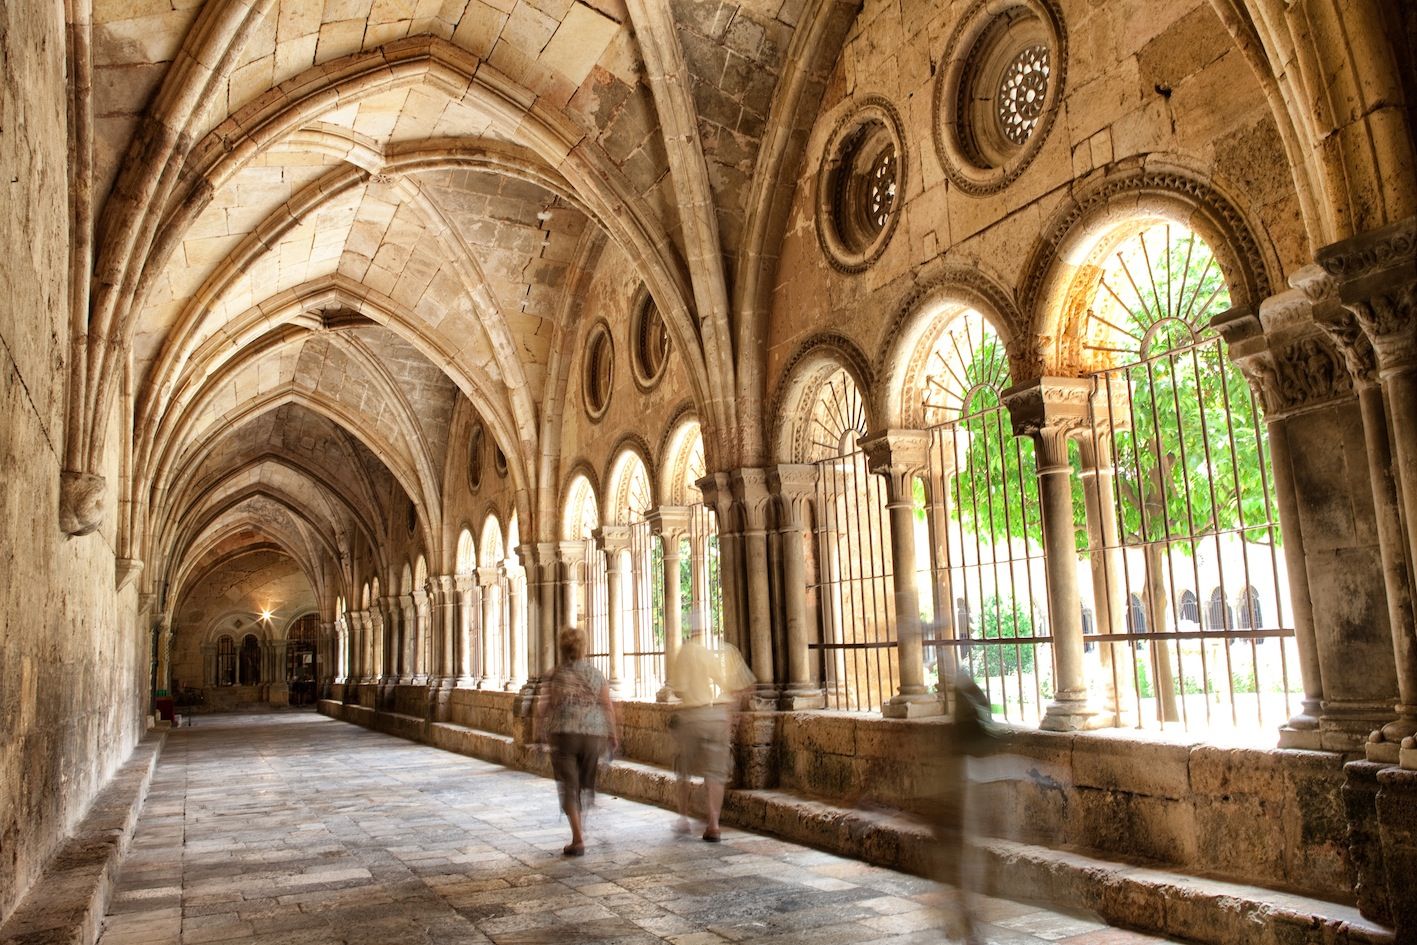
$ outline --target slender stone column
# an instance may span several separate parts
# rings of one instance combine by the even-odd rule
[[[1046,730],[1069,731],[1085,728],[1096,714],[1090,704],[1085,672],[1080,596],[1077,581],[1077,561],[1068,442],[1085,423],[1091,383],[1084,379],[1050,377],[1018,385],[1004,392],[1003,398],[1013,424],[1015,435],[1027,435],[1034,440],[1047,581],[1055,667],[1055,697],[1046,709],[1039,727]]]
[[[424,587],[414,589],[414,644],[411,648],[412,652],[412,680],[415,686],[425,686],[428,682],[428,644],[432,634],[432,599],[428,592],[429,585],[425,583]]]
[[[559,559],[561,563],[561,579],[563,626],[584,628],[589,615],[589,562],[587,544],[583,541],[563,541],[558,544]]]
[[[360,685],[366,684],[370,681],[369,674],[369,614],[366,609],[352,613],[352,637],[354,656],[354,664],[352,668],[353,681]]]
[[[1336,284],[1341,303],[1352,313],[1372,348],[1391,434],[1390,457],[1402,506],[1400,519],[1405,521],[1405,549],[1409,582],[1417,559],[1417,216],[1324,248],[1318,254],[1318,263]],[[1417,769],[1417,739],[1413,734],[1417,720],[1417,642],[1412,633],[1412,592],[1409,584],[1407,607],[1392,628],[1398,687],[1397,719],[1375,732],[1377,753],[1385,761],[1391,756],[1385,745],[1402,735],[1398,759],[1404,768]],[[1379,516],[1388,497],[1376,495],[1378,482],[1374,484]],[[1388,546],[1393,558],[1397,548]]]
[[[1324,315],[1302,291],[1286,290],[1262,301],[1257,316],[1241,308],[1218,316],[1214,324],[1228,342],[1232,359],[1239,365],[1263,403],[1270,445],[1305,693],[1302,712],[1280,730],[1281,747],[1360,751],[1372,731],[1391,720],[1396,689],[1388,605],[1363,417],[1346,363],[1329,336],[1314,322]]]
[[[397,623],[400,610],[397,597],[390,595],[379,597],[378,603],[381,629],[379,644],[379,682],[382,687],[386,687],[396,682],[398,666]]]
[[[932,566],[931,585],[934,625],[931,632],[936,639],[950,641],[957,639],[955,596],[953,589],[950,531],[950,498],[949,481],[954,469],[956,446],[952,435],[947,441],[947,448],[933,447],[935,462],[927,471],[925,479],[926,503],[926,519]],[[936,657],[939,688],[947,709],[952,710],[948,703],[959,660],[959,651],[951,645],[937,647]]]
[[[432,590],[430,606],[430,636],[432,659],[429,669],[430,682],[444,688],[451,688],[456,676],[454,639],[459,601],[455,577],[451,575],[440,575],[429,579]]]
[[[706,505],[714,509],[718,526],[723,630],[724,640],[741,649],[745,649],[745,627],[748,601],[741,517],[735,503],[729,474],[720,472],[708,475],[696,483]],[[707,575],[705,566],[702,573],[704,591],[703,606],[707,606]]]
[[[883,705],[883,715],[889,719],[936,715],[944,711],[937,694],[929,692],[924,682],[924,657],[916,575],[914,480],[926,470],[930,435],[922,431],[891,430],[863,439],[860,444],[872,473],[883,476],[886,486],[900,682],[897,694]]]
[[[518,689],[527,681],[524,636],[529,630],[526,620],[526,570],[510,559],[502,564],[505,576],[507,601],[506,642],[505,646],[507,675],[506,686],[508,690]]]
[[[218,685],[216,662],[216,644],[205,643],[200,645],[200,651],[202,655],[203,675],[203,686],[208,687],[214,687]],[[342,681],[341,678],[335,681]]]
[[[562,569],[558,542],[543,542],[536,545],[536,558],[539,570],[540,605],[537,614],[539,630],[540,670],[542,677],[548,677],[554,670],[557,660],[556,641],[558,626],[570,624],[564,614],[558,622],[557,605],[558,571]]]
[[[459,611],[458,642],[456,666],[456,687],[475,688],[477,624],[480,618],[480,589],[473,574],[461,574],[456,577]]]
[[[656,700],[660,702],[676,701],[675,696],[667,683],[668,675],[678,654],[683,638],[682,616],[683,604],[680,581],[682,564],[681,543],[688,535],[690,510],[682,507],[661,507],[650,513],[649,519],[652,533],[662,543],[664,620],[664,664],[665,682],[656,694]]]
[[[158,615],[156,622],[157,626],[155,688],[157,695],[171,695],[171,654],[172,640],[171,613],[165,612]]]
[[[266,671],[265,678],[268,683],[266,697],[269,703],[277,705],[289,705],[289,687],[286,673],[288,640],[282,639],[275,639],[267,642],[266,651]]]
[[[337,655],[338,646],[337,627],[333,621],[320,623],[320,633],[316,659],[316,676],[320,698],[328,699],[338,670]]]
[[[478,569],[478,575],[482,590],[483,611],[479,637],[479,645],[481,669],[479,675],[479,687],[485,689],[500,688],[502,678],[494,657],[494,641],[501,628],[501,592],[499,569],[494,566],[485,566]]]
[[[401,646],[402,656],[399,677],[400,684],[406,685],[414,683],[415,671],[415,652],[417,633],[417,611],[414,597],[412,593],[401,596],[402,611],[401,628]]]
[[[770,491],[777,500],[782,572],[781,582],[786,642],[786,678],[779,704],[784,711],[820,708],[825,704],[825,695],[817,678],[816,667],[810,648],[816,629],[814,597],[807,587],[806,543],[811,537],[810,513],[816,494],[818,468],[809,464],[776,465],[769,473]]]
[[[1084,433],[1079,439],[1080,476],[1083,484],[1089,564],[1095,612],[1095,625],[1100,633],[1118,635],[1127,633],[1126,617],[1127,607],[1123,557],[1117,520],[1111,433],[1115,428],[1110,423]],[[1105,709],[1111,715],[1110,724],[1119,724],[1122,706],[1118,701],[1115,644],[1103,644],[1098,647],[1100,658],[1100,689]],[[1123,683],[1130,683],[1131,673],[1125,673]]]
[[[768,493],[766,470],[745,468],[731,472],[731,484],[738,517],[742,524],[740,544],[747,601],[747,627],[746,640],[750,666],[757,680],[753,709],[775,709],[780,688],[775,665],[773,642],[774,624],[771,603],[771,573],[767,535],[772,496]]]
[[[624,582],[628,572],[625,566],[625,558],[629,549],[629,529],[624,526],[605,526],[597,531],[595,536],[600,549],[605,556],[607,571],[607,591],[609,658],[608,681],[612,696],[621,699],[624,695],[624,662],[626,630],[628,624],[625,605],[626,598]]]

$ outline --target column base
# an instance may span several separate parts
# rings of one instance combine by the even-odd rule
[[[457,676],[454,682],[454,688],[472,689],[477,687],[477,681],[474,677],[468,676]]]
[[[534,680],[526,680],[517,691],[513,705],[513,715],[517,718],[530,718],[534,713],[537,694],[537,686]]]
[[[1414,718],[1414,706],[1397,705],[1398,717],[1372,732],[1369,736],[1364,748],[1366,759],[1373,762],[1388,764],[1400,764],[1401,747],[1404,741],[1417,735],[1417,718]]]
[[[883,703],[881,715],[885,718],[899,719],[932,717],[944,715],[944,706],[937,695],[929,693],[910,694],[902,693]]]
[[[655,696],[655,701],[659,703],[676,703],[680,701],[678,697],[668,685],[663,685],[657,692]]]
[[[779,709],[783,711],[800,711],[825,708],[825,694],[820,688],[791,687],[783,692],[779,700]]]
[[[1391,721],[1392,713],[1391,705],[1368,703],[1342,703],[1325,701],[1319,723],[1321,746],[1324,750],[1342,752],[1365,752],[1371,734]]]
[[[1417,737],[1404,739],[1400,747],[1399,754],[1399,763],[1402,769],[1407,770],[1417,770]]]
[[[495,677],[481,677],[477,683],[477,688],[481,690],[494,691],[500,691],[502,688],[501,681]]]
[[[757,683],[753,690],[744,701],[744,711],[769,712],[777,710],[780,693],[778,687],[770,683]]]
[[[1296,728],[1287,723],[1279,729],[1278,747],[1282,749],[1305,750],[1323,750],[1322,737],[1317,728]]]
[[[1087,729],[1097,714],[1088,701],[1087,694],[1085,692],[1071,697],[1067,694],[1060,693],[1047,707],[1039,725],[1040,730],[1059,732],[1081,731]]]

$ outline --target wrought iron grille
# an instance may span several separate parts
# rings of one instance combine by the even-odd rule
[[[625,645],[625,694],[632,699],[654,699],[664,680],[664,656],[662,610],[663,580],[662,551],[658,555],[660,540],[652,534],[650,522],[642,521],[631,525],[629,558],[625,576],[627,583],[624,599],[629,608],[624,625],[627,630]]]
[[[828,708],[856,711],[876,710],[897,691],[898,659],[888,522],[884,479],[869,472],[864,452],[855,448],[818,461],[816,532],[818,568],[813,591],[817,595],[821,637],[815,645]]]
[[[585,610],[581,617],[581,626],[586,635],[587,651],[586,656],[608,679],[611,674],[609,627],[608,579],[605,555],[594,538],[585,539],[584,590],[583,606]]]
[[[1220,728],[1266,727],[1287,717],[1300,690],[1294,637],[1266,431],[1259,408],[1248,385],[1209,326],[1212,317],[1229,306],[1228,290],[1212,251],[1200,238],[1181,227],[1163,222],[1143,229],[1119,246],[1104,266],[1084,334],[1084,345],[1113,364],[1094,375],[1088,459],[1097,472],[1084,475],[1092,506],[1112,513],[1088,529],[1093,584],[1104,631],[1093,672],[1102,679],[1103,697],[1120,724]]]
[[[983,690],[997,717],[1014,722],[1036,723],[1053,691],[1052,640],[1033,447],[1030,440],[1014,436],[1007,411],[994,400],[992,405],[930,429],[930,453],[922,497],[929,562],[929,590],[920,595],[930,608],[925,640],[926,680],[948,691],[958,669],[963,668]]]

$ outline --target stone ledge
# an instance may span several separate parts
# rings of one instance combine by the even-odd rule
[[[97,940],[119,866],[131,840],[150,785],[156,763],[166,738],[166,730],[154,730],[137,745],[131,756],[96,797],[74,833],[59,848],[13,914],[0,929],[0,945],[91,945]]]
[[[1108,922],[1155,934],[1181,937],[1205,945],[1395,945],[1395,934],[1363,919],[1351,906],[1255,886],[1244,885],[1149,866],[1143,861],[1129,862],[1012,841],[990,839],[975,844],[983,857],[983,883],[987,892],[1012,898],[1040,900],[1094,911]],[[930,876],[936,846],[924,821],[896,811],[846,808],[779,790],[734,790],[726,798],[722,822],[882,866]],[[411,736],[438,747],[545,776],[550,774],[546,757],[517,745],[511,737],[446,723],[434,723],[427,736]],[[601,787],[605,792],[673,810],[677,800],[674,772],[636,761],[616,760],[602,770]],[[396,727],[369,710],[347,712],[354,707],[321,703],[327,714],[388,732]],[[693,804],[702,810],[702,784],[695,784]]]

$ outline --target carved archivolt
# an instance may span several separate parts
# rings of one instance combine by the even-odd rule
[[[798,462],[810,452],[810,406],[815,400],[819,388],[836,370],[845,370],[863,396],[875,388],[874,374],[868,361],[851,340],[836,332],[826,332],[808,336],[786,365],[773,400],[768,420],[778,460],[782,462]],[[874,417],[868,416],[867,429],[876,429]]]
[[[1271,294],[1270,265],[1244,215],[1224,194],[1197,176],[1180,168],[1152,169],[1136,166],[1111,168],[1098,180],[1082,187],[1050,219],[1026,264],[1016,296],[1028,325],[1026,334],[1039,338],[1039,348],[1056,353],[1057,340],[1073,320],[1083,316],[1099,272],[1094,257],[1109,235],[1145,220],[1171,219],[1194,231],[1211,248],[1227,282],[1233,307],[1252,306]]]

